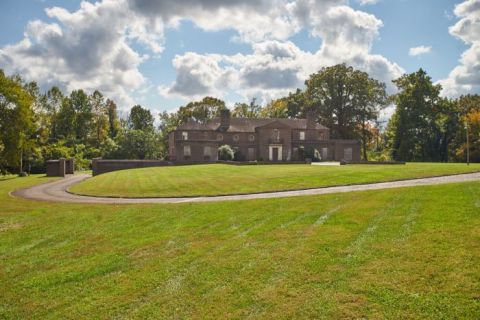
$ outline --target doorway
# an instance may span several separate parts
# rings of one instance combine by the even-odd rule
[[[278,154],[279,156],[279,148],[277,147],[273,147],[272,150],[272,161],[278,161],[279,159]]]

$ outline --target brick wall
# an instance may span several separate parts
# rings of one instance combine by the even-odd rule
[[[150,167],[167,166],[171,165],[172,163],[167,161],[159,160],[116,160],[96,159],[92,159],[92,172],[93,176],[109,172],[127,169],[140,168]]]

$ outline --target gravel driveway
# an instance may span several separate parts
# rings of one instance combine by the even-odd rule
[[[397,181],[344,186],[326,187],[302,190],[258,193],[251,194],[220,196],[210,196],[170,198],[125,198],[103,197],[83,196],[69,193],[66,191],[69,187],[90,177],[88,174],[78,174],[67,176],[66,178],[20,190],[11,193],[11,196],[34,200],[58,202],[81,203],[120,204],[161,203],[205,202],[258,199],[300,196],[340,193],[357,191],[387,189],[393,188],[441,184],[474,181],[480,181],[480,172],[474,173],[425,178]]]

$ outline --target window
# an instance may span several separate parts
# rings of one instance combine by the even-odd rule
[[[188,132],[182,132],[182,140],[188,140]]]
[[[351,147],[349,148],[344,148],[344,160],[349,161],[353,160],[352,159],[352,149]]]
[[[280,131],[277,129],[273,129],[273,137],[272,135],[273,140],[277,140],[276,141],[280,140]]]
[[[204,156],[210,156],[211,154],[211,147],[209,146],[205,146],[204,149]]]
[[[233,141],[239,141],[239,135],[237,134],[236,133],[233,137]]]
[[[219,141],[223,141],[223,135],[221,134],[217,134],[217,140]]]
[[[255,148],[248,148],[248,160],[251,161],[255,160]]]
[[[190,157],[191,155],[191,149],[189,145],[185,145],[187,146],[184,146],[183,153],[185,157]]]
[[[302,131],[300,132],[299,133],[299,139],[301,140],[305,140],[305,133],[306,132]]]
[[[321,149],[321,154],[322,160],[327,160],[328,156],[328,148],[324,147],[322,148]]]
[[[254,141],[255,140],[255,136],[252,134],[250,134],[249,137],[249,141]]]

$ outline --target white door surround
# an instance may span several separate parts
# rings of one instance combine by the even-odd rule
[[[278,150],[278,161],[282,161],[283,147],[282,145],[270,145],[269,148],[269,161],[273,161],[273,148],[277,148]]]

